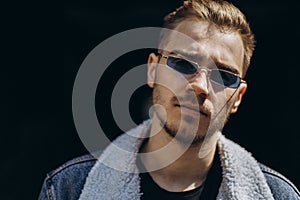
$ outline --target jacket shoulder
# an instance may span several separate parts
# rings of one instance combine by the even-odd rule
[[[93,166],[95,163],[97,159],[92,155],[90,154],[85,154],[87,155],[80,156],[68,161],[52,171],[47,174],[47,178],[50,178],[58,175],[61,173],[68,172],[66,171],[71,171],[74,173],[78,170],[82,171],[82,170],[91,165]]]
[[[269,186],[273,195],[276,200],[290,199],[300,200],[300,194],[298,190],[294,184],[280,173],[260,163],[259,164],[261,169],[264,174],[264,175]]]
[[[75,158],[65,163],[56,169],[48,173],[45,179],[40,193],[39,200],[46,199],[78,199],[85,182],[86,178],[88,175],[92,167],[93,167],[97,160],[93,155],[88,154],[83,156]]]

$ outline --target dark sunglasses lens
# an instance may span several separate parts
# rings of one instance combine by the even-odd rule
[[[223,85],[230,88],[236,88],[238,87],[241,80],[241,78],[231,73],[225,72],[227,71],[216,70],[212,70],[210,75],[210,79],[216,83],[222,85]]]
[[[186,60],[181,58],[177,58],[175,57],[169,56],[167,60],[167,66],[168,66],[177,71],[181,73],[188,74],[193,74],[197,72],[197,66],[193,63],[190,62]]]

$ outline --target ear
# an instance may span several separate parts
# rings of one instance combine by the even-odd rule
[[[150,53],[152,54],[149,54],[148,59],[147,66],[148,64],[147,75],[147,83],[150,88],[153,88],[154,87],[154,83],[155,79],[157,66],[158,62],[158,55],[157,57],[154,53]]]
[[[239,89],[238,94],[234,103],[231,109],[231,113],[233,113],[237,112],[238,108],[242,101],[242,98],[245,93],[247,89],[247,84],[246,82],[242,82],[240,85],[238,91]]]

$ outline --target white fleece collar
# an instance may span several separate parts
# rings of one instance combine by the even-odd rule
[[[96,163],[91,170],[86,180],[84,187],[80,196],[80,200],[105,200],[109,199],[118,200],[139,200],[141,195],[140,188],[140,180],[136,163],[136,156],[142,143],[144,138],[149,130],[151,123],[149,120],[139,126],[118,137],[114,142],[107,147],[98,159]],[[256,160],[252,157],[250,153],[235,143],[227,139],[220,134],[218,144],[223,176],[217,199],[218,200],[242,200],[253,199],[270,200],[274,199],[261,170]],[[117,146],[130,152],[134,152],[134,154],[119,153],[124,151],[117,150]],[[114,169],[103,164],[104,159],[110,166],[114,166]],[[117,168],[123,171],[115,170]],[[133,172],[135,173],[128,173],[128,171]]]

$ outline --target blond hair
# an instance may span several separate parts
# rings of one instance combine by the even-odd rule
[[[243,76],[245,76],[247,70],[250,64],[250,60],[252,56],[254,50],[255,42],[254,36],[246,19],[243,13],[236,7],[232,4],[226,1],[222,0],[185,0],[182,6],[178,8],[173,12],[164,17],[164,28],[175,29],[178,23],[188,18],[195,17],[200,20],[205,21],[211,22],[221,31],[226,31],[233,32],[237,31],[240,35],[242,39],[245,52],[243,63]]]

